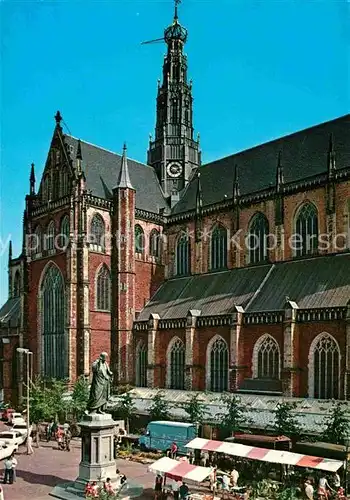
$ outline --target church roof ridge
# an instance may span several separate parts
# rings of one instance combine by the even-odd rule
[[[343,120],[347,117],[350,121],[350,113],[346,113],[330,120],[326,120],[320,123],[305,127],[289,133],[275,137],[266,141],[248,147],[244,149],[240,149],[235,152],[215,159],[209,162],[202,165],[201,168],[205,168],[205,167],[217,162],[237,156],[274,143],[280,141],[284,139],[292,138],[294,136],[305,133],[335,122]]]
[[[70,134],[64,134],[65,136],[75,140],[75,141],[79,141],[80,140],[80,142],[86,144],[95,148],[106,152],[112,154],[121,158],[122,154],[116,152],[108,149],[106,148],[90,142],[83,139],[78,139],[78,138]],[[153,167],[136,159],[132,158],[129,156],[127,156],[127,159],[146,167],[153,169]]]

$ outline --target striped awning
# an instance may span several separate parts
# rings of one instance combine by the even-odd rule
[[[239,457],[267,462],[298,466],[300,467],[311,468],[333,472],[337,471],[341,467],[343,466],[343,462],[338,460],[306,455],[280,450],[273,450],[245,445],[241,444],[195,438],[186,445],[186,448],[217,452]]]
[[[204,467],[192,465],[185,461],[180,461],[172,459],[167,457],[163,457],[155,462],[149,466],[149,470],[154,473],[164,475],[169,478],[175,481],[185,480],[199,483],[205,480],[210,474],[212,469]]]

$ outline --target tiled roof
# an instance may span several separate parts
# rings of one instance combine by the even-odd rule
[[[220,202],[232,197],[234,170],[236,163],[238,168],[239,187],[241,195],[249,194],[260,191],[275,185],[278,154],[281,153],[281,158],[285,183],[293,182],[326,172],[330,135],[333,134],[333,148],[335,152],[336,168],[340,169],[350,166],[350,114],[341,117],[249,149],[215,161],[200,167],[203,202],[203,206]],[[195,176],[188,186],[183,196],[173,209],[173,214],[195,209],[196,189]]]
[[[20,298],[18,297],[16,298],[8,299],[6,303],[1,307],[0,312],[0,326],[15,327],[19,325],[20,313]]]
[[[240,402],[247,412],[249,417],[252,421],[251,428],[264,429],[271,429],[274,422],[274,416],[278,403],[283,402],[292,402],[296,404],[296,408],[293,411],[305,433],[316,433],[320,434],[324,431],[327,421],[326,417],[330,414],[335,401],[331,400],[322,400],[295,398],[287,398],[280,396],[262,396],[243,394],[238,394]],[[164,395],[166,400],[170,403],[170,410],[171,416],[175,419],[186,419],[188,416],[183,408],[184,403],[188,402],[194,394],[199,394],[199,399],[206,408],[206,420],[213,423],[218,422],[225,410],[221,400],[223,393],[201,392],[159,389]],[[152,399],[159,391],[158,389],[136,388],[129,392],[134,401],[138,413],[147,415],[152,402]],[[113,409],[118,405],[119,397],[113,395],[108,404],[109,409]],[[342,402],[347,412],[350,418],[350,402]]]
[[[83,141],[81,141],[82,159],[83,170],[86,176],[87,189],[90,190],[92,195],[103,198],[111,198],[113,189],[116,185],[120,174],[122,159],[122,155],[114,153]],[[136,208],[154,213],[159,213],[159,209],[167,207],[155,170],[151,167],[136,161],[128,158],[127,162],[131,182],[136,191]],[[65,140],[67,144],[73,148],[71,155],[75,159],[78,144],[78,140],[68,135],[65,135]]]
[[[346,306],[350,299],[350,253],[326,256],[232,270],[169,280],[162,285],[138,316],[138,321],[147,320],[151,313],[159,314],[160,318],[167,319],[185,318],[190,309],[201,310],[201,316],[219,315],[232,313],[236,306],[241,306],[249,312],[278,311],[284,308],[286,296],[291,300],[296,302],[301,309],[305,309]]]

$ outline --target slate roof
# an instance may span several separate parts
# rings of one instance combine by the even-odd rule
[[[86,178],[87,189],[90,190],[92,195],[102,198],[110,198],[112,195],[112,189],[116,186],[120,173],[122,160],[122,156],[81,140],[82,160],[82,165]],[[158,214],[160,208],[166,208],[167,204],[164,197],[157,177],[154,168],[128,158],[127,162],[131,182],[136,191],[136,208]],[[75,159],[77,150],[78,139],[65,134],[65,142],[74,149],[71,153],[72,158]]]
[[[161,319],[170,319],[185,318],[189,309],[200,309],[203,316],[229,314],[233,312],[236,305],[241,306],[248,312],[278,311],[284,308],[286,295],[291,300],[297,302],[299,308],[304,309],[346,306],[350,299],[350,253],[317,257],[273,264],[236,269],[222,272],[191,276],[191,277],[170,279],[162,285],[140,313],[137,321],[148,320],[151,313],[158,313]]]
[[[0,327],[2,326],[11,327],[15,327],[19,325],[20,313],[20,297],[8,299],[6,303],[1,307],[0,312]]]
[[[314,433],[321,434],[325,429],[326,423],[335,402],[330,400],[323,400],[296,398],[288,398],[280,396],[270,396],[243,394],[238,395],[242,406],[247,412],[247,417],[253,421],[250,427],[258,429],[272,429],[275,413],[278,403],[282,402],[292,402],[296,404],[296,408],[293,411],[301,427],[305,433]],[[205,405],[206,415],[206,421],[215,423],[219,421],[225,412],[225,408],[221,401],[222,393],[200,392],[162,389],[160,392],[164,394],[165,398],[170,404],[170,410],[171,416],[175,419],[188,419],[188,415],[183,408],[184,403],[188,402],[194,394],[198,394],[200,402]],[[135,388],[129,392],[133,400],[136,407],[136,413],[143,414],[148,414],[153,397],[160,391],[156,389],[140,388]],[[117,407],[120,400],[120,396],[112,396],[108,403],[108,408],[112,409]],[[348,418],[350,418],[350,402],[342,402]]]
[[[151,313],[157,313],[163,319],[185,318],[189,309],[198,309],[202,311],[202,316],[226,314],[232,311],[235,305],[246,306],[258,289],[268,272],[271,266],[267,265],[253,268],[244,268],[231,271],[219,272],[169,280],[160,288],[138,316],[138,321],[147,320]]]
[[[335,154],[337,170],[350,166],[350,114],[338,118],[269,142],[257,146],[207,164],[200,168],[203,200],[203,206],[217,203],[224,200],[225,196],[232,198],[234,172],[234,165],[237,163],[240,194],[245,195],[260,191],[275,185],[276,179],[276,170],[279,152],[280,151],[285,183],[293,182],[326,172],[330,136],[333,135],[333,147]],[[188,186],[183,196],[173,209],[173,214],[195,209],[196,189],[196,183],[194,178]]]

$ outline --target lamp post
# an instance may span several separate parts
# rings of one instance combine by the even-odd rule
[[[30,357],[33,353],[28,349],[24,348],[17,348],[17,352],[26,356],[26,371],[27,399],[26,403],[27,423],[27,454],[29,454],[29,447],[30,419]]]
[[[346,448],[345,470],[345,495],[347,495],[348,491],[348,456],[350,445],[350,434],[347,434],[344,440]]]

